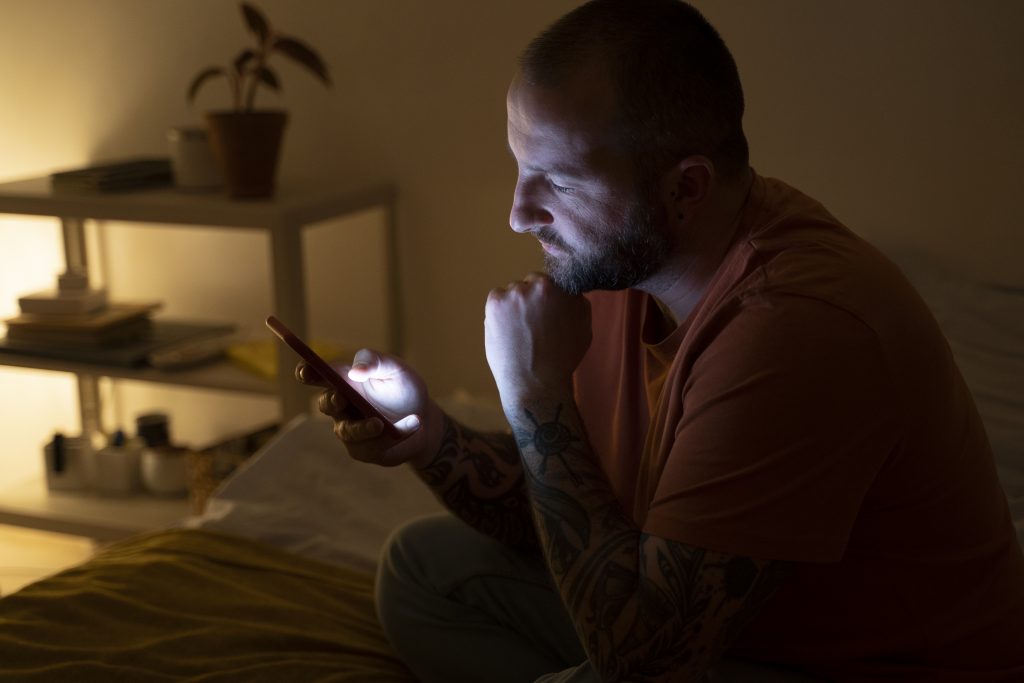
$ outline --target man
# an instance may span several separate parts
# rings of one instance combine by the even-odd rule
[[[512,229],[537,237],[546,253],[546,271],[491,292],[485,308],[485,348],[512,434],[479,435],[444,415],[414,372],[396,358],[359,351],[349,374],[408,436],[397,444],[382,435],[379,421],[357,419],[332,391],[320,401],[354,458],[384,464],[409,463],[456,516],[421,520],[397,532],[386,549],[378,579],[379,618],[398,652],[422,681],[665,681],[718,680],[796,680],[800,672],[829,680],[1024,681],[1024,567],[980,419],[933,318],[897,270],[808,196],[750,170],[742,127],[743,99],[735,64],[716,32],[694,9],[676,0],[594,0],[562,18],[529,45],[508,92],[508,144],[520,168],[510,219]],[[298,367],[299,379],[317,382],[309,368]],[[739,660],[758,664],[736,674]]]

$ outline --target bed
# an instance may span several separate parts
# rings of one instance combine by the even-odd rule
[[[300,416],[286,426],[212,495],[201,515],[186,519],[176,527],[134,537],[104,548],[88,561],[0,599],[0,681],[171,681],[415,681],[389,647],[376,621],[372,598],[374,560],[389,532],[402,521],[442,509],[429,492],[407,468],[381,468],[350,460],[332,434],[329,421],[321,416]],[[454,410],[482,412],[471,401],[456,400]]]
[[[212,495],[203,515],[186,520],[178,527],[130,539],[109,547],[85,563],[38,582],[0,600],[0,681],[158,681],[187,679],[201,681],[414,681],[389,647],[375,619],[372,600],[373,566],[388,532],[404,520],[439,510],[437,502],[406,468],[382,469],[339,457],[339,447],[322,417],[300,417],[290,424]],[[1024,282],[987,282],[929,264],[917,257],[895,256],[940,320],[984,417],[1020,539],[1024,545]],[[500,415],[492,407],[461,397],[446,406],[469,423],[484,429],[500,424]]]

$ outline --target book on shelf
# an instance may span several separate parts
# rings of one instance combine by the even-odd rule
[[[9,328],[7,338],[15,341],[29,344],[36,343],[75,346],[102,347],[127,343],[143,338],[152,324],[150,319],[143,317],[101,329],[85,329],[64,331],[42,330],[27,328]]]
[[[139,157],[127,159],[105,162],[80,168],[51,173],[51,185],[54,191],[91,194],[114,192],[165,186],[173,184],[173,175],[170,159],[166,157]]]
[[[18,300],[21,313],[48,315],[70,315],[94,313],[104,308],[108,303],[106,290],[102,289],[80,288],[82,289],[60,289],[35,292],[21,296]]]
[[[148,327],[150,313],[162,305],[155,302],[145,303],[113,303],[96,312],[77,314],[52,314],[24,313],[6,320],[8,339],[28,343],[34,343],[99,346],[139,339]]]
[[[222,338],[226,341],[236,328],[233,324],[154,319],[137,338],[104,345],[96,345],[32,341],[10,336],[0,339],[0,354],[16,354],[116,367],[135,367],[158,364],[150,363],[150,358],[168,358],[169,352],[175,349],[192,348],[201,343],[204,349],[209,350],[211,340]],[[161,367],[174,367],[166,362]],[[214,353],[208,352],[208,358],[214,357]],[[183,367],[187,363],[178,363]]]

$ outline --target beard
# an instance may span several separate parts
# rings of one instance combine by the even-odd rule
[[[673,239],[664,220],[658,220],[654,200],[636,201],[629,209],[619,231],[601,231],[612,236],[594,240],[592,251],[584,254],[572,252],[554,231],[540,230],[537,235],[541,240],[559,247],[564,253],[560,255],[545,254],[545,270],[557,285],[571,294],[580,294],[594,290],[620,290],[634,287],[652,276],[664,263],[673,246]]]

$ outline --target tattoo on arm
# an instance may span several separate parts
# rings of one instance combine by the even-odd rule
[[[559,403],[553,420],[540,424],[529,410],[525,411],[526,415],[533,424],[534,430],[527,441],[516,444],[521,448],[532,446],[541,457],[538,466],[541,475],[545,472],[548,459],[556,457],[574,484],[578,485],[582,484],[582,480],[573,471],[566,461],[564,455],[567,449],[580,440],[570,429],[559,421],[559,417],[562,407]]]
[[[541,548],[593,666],[604,680],[670,681],[697,679],[711,666],[771,594],[778,582],[779,564],[724,554],[645,534],[623,513],[596,461],[575,408],[570,402],[533,402],[512,425],[521,454]]]
[[[511,436],[503,434],[482,434],[463,426],[446,416],[441,448],[431,462],[416,472],[432,489],[445,506],[460,518],[478,530],[512,546],[531,551],[536,551],[536,536],[523,480],[522,467]]]

